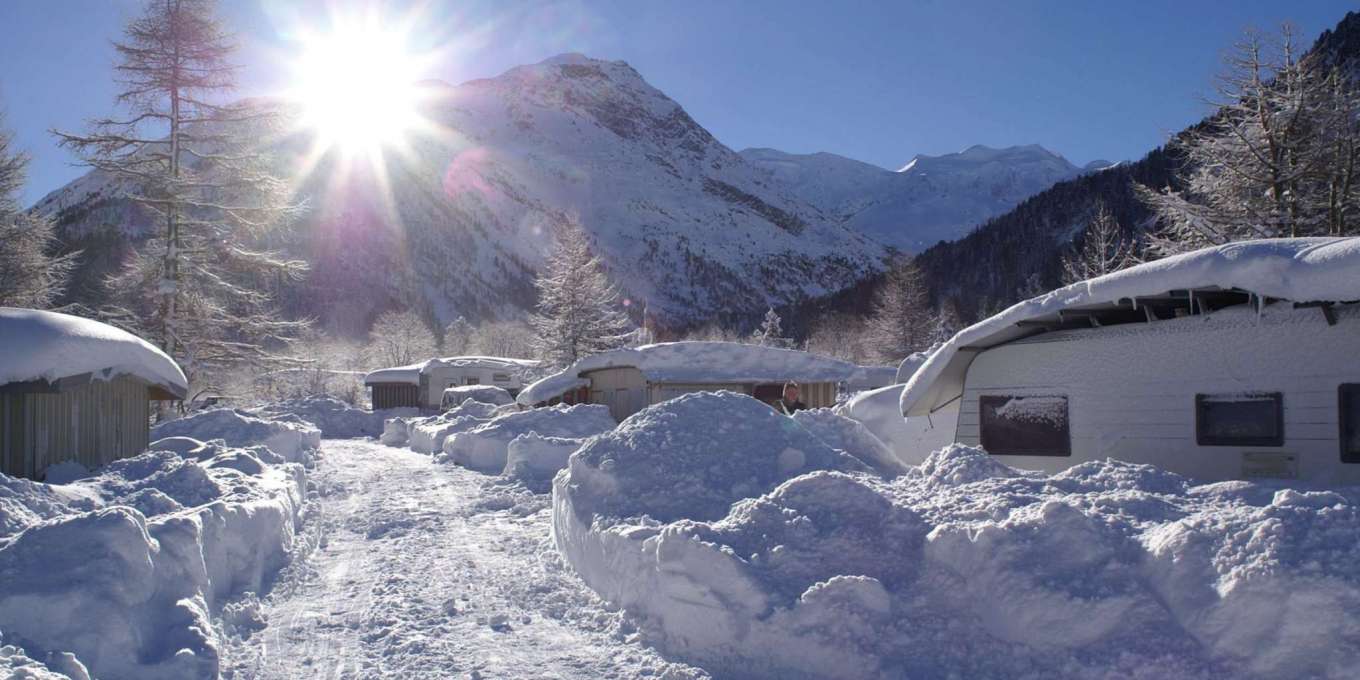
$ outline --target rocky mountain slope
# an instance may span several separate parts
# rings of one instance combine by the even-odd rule
[[[985,220],[1008,211],[1024,199],[1055,184],[1108,164],[1100,160],[1083,168],[1036,144],[997,149],[977,144],[961,152],[936,156],[918,155],[896,172],[829,153],[790,154],[772,149],[747,149],[740,153],[833,219],[903,252],[917,252],[938,242],[959,239]]]

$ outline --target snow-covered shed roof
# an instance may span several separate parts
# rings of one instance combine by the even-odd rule
[[[1289,301],[1298,304],[1319,304],[1360,301],[1360,237],[1275,239],[1247,241],[1211,247],[1158,260],[1071,285],[1020,303],[958,332],[915,371],[902,393],[900,404],[904,416],[926,415],[960,397],[967,368],[979,352],[1015,339],[1089,319],[1093,326],[1118,314],[1148,321],[1163,317],[1168,309],[1206,310],[1230,302],[1242,303],[1249,299]]]
[[[185,375],[175,361],[158,348],[131,333],[97,321],[54,312],[5,307],[0,309],[0,385],[40,381],[51,384],[66,379],[88,376],[92,379],[108,380],[123,375],[131,376],[163,389],[176,398],[183,398],[188,388]]]
[[[365,384],[392,383],[418,384],[420,375],[435,368],[444,367],[459,367],[512,370],[521,370],[539,366],[541,362],[534,360],[485,356],[456,356],[452,357],[437,358],[410,365],[375,370],[365,375]]]
[[[684,341],[654,344],[606,352],[583,358],[566,369],[531,384],[517,396],[519,404],[530,405],[549,400],[585,384],[583,373],[605,368],[630,367],[639,369],[649,382],[706,384],[779,382],[790,380],[801,382],[842,382],[863,374],[860,367],[848,362],[800,351],[772,347],[725,342]]]

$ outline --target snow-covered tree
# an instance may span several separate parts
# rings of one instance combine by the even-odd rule
[[[379,316],[375,321],[369,335],[370,341],[368,352],[371,364],[376,367],[385,367],[407,365],[434,358],[438,350],[436,336],[425,320],[419,314],[409,311],[388,311]]]
[[[936,320],[929,307],[927,291],[922,273],[913,261],[905,259],[893,264],[884,281],[875,292],[871,315],[867,324],[868,344],[875,357],[884,362],[898,361],[912,353],[929,347]]]
[[[854,314],[842,311],[835,311],[822,316],[813,323],[807,337],[806,350],[813,353],[838,358],[858,364],[865,364],[875,359],[866,342],[865,320]]]
[[[1063,283],[1068,284],[1093,278],[1123,269],[1137,263],[1133,243],[1124,238],[1117,220],[1104,204],[1097,205],[1096,215],[1083,234],[1081,247],[1066,254],[1063,259]]]
[[[24,181],[28,157],[13,148],[12,135],[0,125],[0,306],[21,307],[45,309],[51,307],[64,291],[78,254],[54,255],[58,245],[51,222],[42,217],[25,213],[19,204],[19,193]]]
[[[121,91],[117,99],[127,115],[93,121],[85,134],[57,132],[62,144],[80,154],[86,164],[133,187],[128,196],[163,224],[152,245],[143,248],[123,272],[109,280],[111,308],[105,311],[111,320],[152,337],[192,374],[204,368],[244,361],[256,362],[278,358],[270,348],[301,330],[305,324],[282,320],[273,303],[273,285],[303,275],[305,263],[284,258],[260,246],[269,230],[294,213],[285,184],[268,173],[269,161],[259,150],[274,132],[276,114],[256,104],[218,104],[233,86],[236,67],[230,62],[235,46],[218,21],[213,0],[148,0],[141,15],[126,26],[124,41],[113,44],[119,60],[114,69]]]
[[[630,338],[631,322],[619,309],[619,294],[607,277],[598,259],[592,254],[584,230],[574,224],[559,230],[556,246],[537,278],[538,306],[531,323],[537,333],[539,355],[552,366],[566,366],[585,356],[625,346]]]
[[[1360,97],[1346,76],[1299,57],[1292,28],[1285,26],[1276,37],[1252,32],[1227,55],[1217,89],[1217,113],[1202,124],[1182,134],[1170,147],[1184,156],[1183,190],[1139,188],[1139,194],[1157,215],[1163,228],[1150,239],[1152,253],[1162,255],[1244,239],[1354,233],[1360,226],[1355,215],[1360,183],[1355,181],[1360,157]]]
[[[782,320],[778,313],[771,306],[764,315],[761,325],[753,332],[752,341],[756,344],[773,347],[789,347],[792,343],[791,339],[784,337],[782,329]]]
[[[537,338],[534,328],[523,321],[508,321],[485,322],[473,329],[465,350],[465,354],[518,358],[529,358],[535,356],[537,349]]]
[[[468,349],[474,331],[473,327],[464,316],[460,316],[445,327],[443,336],[442,351],[447,356],[457,356],[469,354]]]

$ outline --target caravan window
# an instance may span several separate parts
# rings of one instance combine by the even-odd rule
[[[1360,384],[1342,384],[1339,389],[1339,412],[1340,434],[1341,460],[1345,463],[1360,463]]]
[[[1238,393],[1234,394],[1196,394],[1196,427],[1197,443],[1202,446],[1284,446],[1282,393]]]
[[[996,455],[1071,456],[1067,396],[981,396],[979,402],[982,447],[989,453]]]

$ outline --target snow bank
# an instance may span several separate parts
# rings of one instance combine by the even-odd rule
[[[464,385],[446,388],[443,393],[443,399],[449,403],[460,404],[469,399],[479,402],[495,405],[506,405],[514,403],[514,399],[506,389],[492,385]]]
[[[862,424],[854,420],[837,414],[832,409],[811,409],[797,412],[792,416],[794,420],[823,442],[836,449],[844,451],[865,464],[881,475],[891,477],[901,474],[907,469],[890,449]]]
[[[423,453],[438,453],[442,451],[444,443],[449,436],[472,428],[489,421],[500,412],[499,407],[493,404],[467,399],[460,404],[439,415],[410,421],[408,425],[409,446],[412,450]]]
[[[903,383],[861,393],[833,409],[836,413],[858,422],[869,432],[890,449],[898,460],[908,465],[920,465],[930,452],[949,445],[953,442],[958,411],[957,405],[952,406],[928,416],[903,417],[900,409],[901,395],[905,387]]]
[[[611,351],[585,357],[562,371],[531,384],[517,396],[518,403],[528,406],[550,400],[580,385],[580,373],[611,367],[633,367],[638,369],[652,382],[694,383],[702,384],[782,382],[788,380],[803,382],[844,382],[858,377],[869,381],[871,371],[847,362],[802,351],[739,343],[686,341],[648,345]]]
[[[93,475],[58,487],[0,476],[0,488],[6,489],[0,551],[0,627],[9,642],[18,643],[34,655],[75,655],[58,669],[68,674],[85,667],[98,678],[217,678],[219,658],[211,617],[227,599],[259,590],[289,558],[305,492],[304,469],[259,446],[232,449],[223,443],[174,438],[163,442],[167,449],[113,462]]]
[[[181,396],[187,392],[187,380],[177,364],[161,350],[125,331],[96,321],[54,312],[0,307],[0,338],[4,339],[5,352],[0,352],[0,384],[40,380],[51,382],[63,378],[92,373],[99,379],[107,380],[120,375],[131,375]]]
[[[384,429],[384,422],[387,418],[417,416],[420,410],[416,408],[404,408],[370,411],[355,407],[343,401],[331,397],[316,396],[279,402],[248,410],[252,415],[267,418],[293,416],[316,426],[324,438],[379,437]]]
[[[952,445],[892,481],[845,471],[850,456],[822,444],[795,421],[748,412],[728,394],[694,394],[649,408],[584,445],[554,482],[553,540],[584,581],[611,603],[627,610],[660,648],[719,675],[792,678],[1003,677],[1351,677],[1360,653],[1360,490],[1320,491],[1235,482],[1201,486],[1153,467],[1115,462],[1086,463],[1054,475],[1016,471],[975,448]]]
[[[956,334],[915,371],[901,395],[900,413],[921,417],[951,401],[961,392],[964,371],[974,352],[959,352],[964,347],[991,347],[1024,334],[1018,323],[1045,317],[1057,318],[1057,313],[1065,309],[1113,304],[1125,300],[1162,295],[1170,291],[1206,289],[1236,289],[1262,296],[1299,303],[1360,300],[1360,278],[1354,274],[1360,267],[1360,237],[1342,238],[1304,238],[1245,241],[1207,248],[1144,264],[1070,285],[1019,303]]]
[[[313,452],[320,446],[321,432],[317,427],[291,414],[263,417],[257,417],[244,411],[223,408],[203,411],[179,419],[161,423],[152,428],[151,435],[152,440],[181,436],[202,440],[222,439],[227,446],[246,446],[258,444],[291,462],[309,463]]]
[[[517,412],[501,415],[487,422],[454,434],[444,441],[442,461],[452,462],[472,469],[498,475],[506,468],[509,444],[518,436],[533,432],[544,437],[584,438],[614,429],[615,423],[606,406],[581,404],[572,406],[562,405]]]
[[[508,443],[506,462],[502,476],[522,482],[533,491],[547,491],[555,474],[566,467],[571,454],[581,446],[586,439],[544,436],[533,431],[516,437]]]

